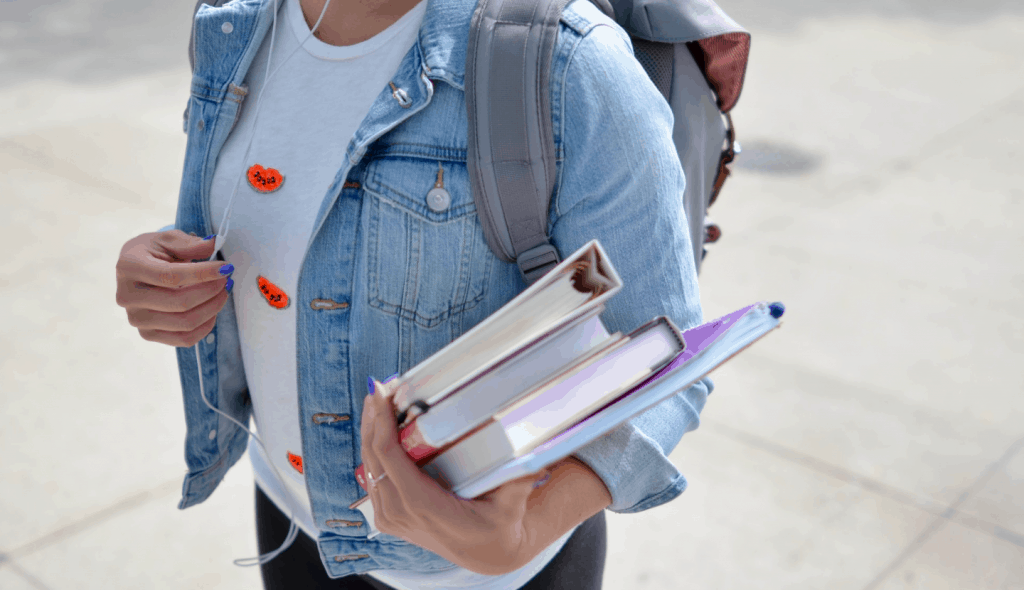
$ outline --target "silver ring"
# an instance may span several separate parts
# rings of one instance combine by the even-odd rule
[[[378,477],[376,478],[370,478],[371,485],[375,486],[380,482],[387,478],[388,474],[385,472]]]

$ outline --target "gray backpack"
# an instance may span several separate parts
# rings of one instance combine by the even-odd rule
[[[472,20],[467,55],[465,90],[469,125],[468,164],[476,208],[490,249],[503,261],[516,262],[528,286],[561,260],[547,233],[547,213],[555,181],[555,153],[550,104],[549,70],[562,10],[572,0],[479,0]],[[672,108],[675,120],[673,137],[686,179],[684,203],[698,271],[708,244],[717,240],[721,231],[705,215],[729,173],[728,166],[737,151],[729,112],[739,98],[749,53],[750,35],[710,0],[610,0],[590,0],[631,35],[635,56]],[[504,132],[501,143],[490,140],[495,131],[525,129],[527,134]]]
[[[561,13],[570,0],[479,0],[472,19],[467,54],[465,89],[469,129],[467,162],[476,208],[489,248],[503,261],[517,263],[526,285],[531,284],[561,260],[547,233],[547,215],[555,180],[555,154],[550,103],[550,67]],[[684,204],[698,271],[709,244],[717,241],[721,231],[706,215],[729,173],[727,166],[738,151],[729,112],[739,98],[749,53],[750,35],[710,0],[591,0],[630,35],[637,58],[674,113],[673,137],[686,180]],[[510,129],[528,129],[528,134],[504,133],[497,149],[491,134]],[[202,4],[222,5],[226,0],[197,0],[196,13]],[[194,61],[191,36],[188,56]]]

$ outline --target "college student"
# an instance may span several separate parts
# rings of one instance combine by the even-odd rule
[[[324,0],[243,0],[198,11],[194,35],[195,66],[185,123],[188,140],[175,229],[141,235],[126,242],[117,265],[118,301],[144,339],[176,346],[186,411],[186,475],[181,508],[204,501],[248,448],[257,485],[257,527],[261,553],[281,546],[293,517],[301,532],[290,548],[261,566],[266,588],[599,588],[604,564],[604,510],[638,513],[680,495],[686,481],[666,457],[687,430],[694,428],[712,383],[705,379],[544,472],[509,484],[475,501],[457,499],[415,469],[397,445],[392,409],[369,379],[404,372],[484,319],[525,288],[516,265],[502,262],[489,251],[476,214],[466,166],[467,124],[463,83],[472,0],[332,0],[324,11]],[[657,315],[669,315],[683,330],[702,320],[694,263],[681,197],[685,181],[671,138],[672,113],[632,55],[629,38],[586,0],[565,9],[552,62],[551,97],[557,155],[557,180],[548,218],[551,240],[564,257],[595,237],[606,250],[626,285],[602,315],[610,331],[628,332]],[[375,479],[369,490],[381,535],[369,539],[364,516],[348,506],[364,494],[352,472],[364,462]],[[262,445],[210,406],[245,424],[253,417]]]

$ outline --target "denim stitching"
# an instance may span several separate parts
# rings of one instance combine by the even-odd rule
[[[367,271],[368,289],[368,303],[373,307],[383,312],[412,322],[426,328],[432,328],[477,306],[486,297],[486,289],[470,298],[471,270],[469,262],[472,258],[471,246],[463,246],[460,261],[466,260],[465,269],[460,267],[459,283],[454,292],[453,299],[456,303],[435,315],[429,316],[416,311],[415,307],[419,298],[419,267],[422,262],[422,256],[418,254],[422,247],[422,237],[414,238],[413,234],[424,220],[412,219],[412,215],[402,206],[378,195],[367,187],[366,192],[377,197],[377,204],[371,208],[370,223],[368,230],[368,267]],[[407,246],[405,251],[416,261],[415,275],[409,266],[406,270],[406,281],[403,287],[402,300],[399,304],[383,300],[379,289],[380,271],[380,235],[379,228],[383,218],[379,212],[384,203],[390,205],[402,212],[406,223]],[[487,260],[484,264],[484,276],[489,275],[491,261]],[[470,223],[469,219],[463,218],[449,222]],[[464,296],[460,291],[459,286],[465,283]],[[415,288],[410,291],[409,283],[415,283]]]
[[[677,478],[664,489],[631,507],[622,510],[616,511],[624,514],[641,512],[670,501],[683,493],[687,487],[687,481],[681,473]]]
[[[422,271],[423,246],[422,229],[417,223],[412,223],[408,216],[405,216],[406,235],[408,240],[406,250],[409,254],[409,260],[414,262],[410,265],[407,261],[406,278],[402,295],[402,304],[405,309],[415,310],[419,300],[420,278]]]
[[[412,142],[397,142],[377,145],[366,154],[373,158],[380,158],[388,156],[401,156],[434,160],[438,159],[448,161],[459,162],[465,164],[467,159],[467,150],[463,148],[446,147]]]
[[[410,196],[374,178],[372,183],[368,182],[365,186],[366,192],[370,193],[381,201],[414,215],[423,222],[438,226],[445,225],[475,212],[475,204],[467,203],[454,207],[450,207],[445,211],[448,215],[432,212],[424,205],[421,212],[418,206],[414,208],[407,204],[375,189],[385,189],[387,193],[395,195],[410,203],[416,202]],[[430,211],[430,216],[426,215],[424,211]],[[439,218],[431,219],[432,215]]]
[[[571,68],[573,60],[578,49],[586,35],[583,35],[576,40],[569,52],[564,70],[562,74],[559,122],[559,141],[555,148],[564,155],[563,151],[565,131],[565,90],[568,73]],[[564,166],[558,168],[556,175],[556,184],[551,206],[554,212],[556,219],[566,213],[560,210],[560,200],[563,177]],[[587,35],[598,26],[607,26],[598,23],[587,29]]]

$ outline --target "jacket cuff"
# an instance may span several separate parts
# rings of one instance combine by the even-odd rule
[[[684,433],[694,429],[699,425],[699,413],[714,383],[705,378],[687,389],[578,450],[574,455],[588,466],[603,481],[612,497],[612,502],[608,509],[614,512],[629,513],[644,511],[674,499],[684,491],[687,485],[686,479],[667,457]]]

